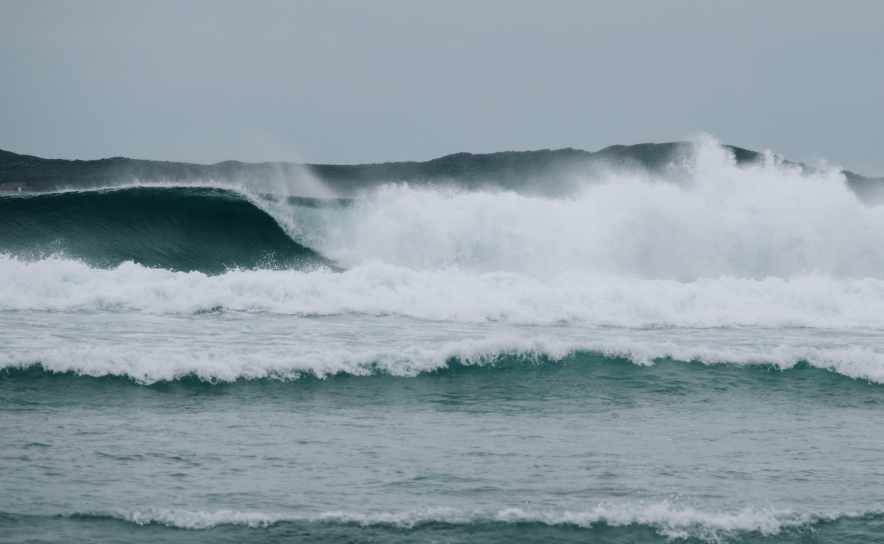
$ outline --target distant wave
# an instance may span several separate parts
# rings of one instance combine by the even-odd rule
[[[115,267],[128,260],[146,266],[172,270],[217,273],[233,268],[305,268],[330,265],[328,261],[292,240],[273,219],[243,196],[230,190],[204,187],[127,187],[115,189],[26,195],[0,196],[0,252],[31,261],[62,255],[100,267]]]
[[[663,502],[648,504],[601,504],[583,511],[559,510],[535,510],[523,508],[507,508],[494,511],[467,511],[447,507],[425,508],[399,512],[369,513],[328,512],[312,515],[291,515],[227,510],[201,511],[165,509],[126,512],[75,514],[67,517],[73,520],[115,519],[137,525],[160,525],[187,530],[203,530],[226,526],[261,528],[289,524],[311,525],[317,531],[328,525],[354,525],[360,527],[377,527],[418,532],[437,525],[472,527],[476,529],[489,525],[498,529],[502,526],[517,525],[528,531],[530,526],[569,527],[584,529],[646,527],[663,537],[673,539],[696,539],[707,542],[720,542],[749,534],[761,536],[775,536],[784,532],[810,528],[839,521],[879,519],[882,515],[880,511],[805,513],[786,509],[746,508],[732,511],[710,512]]]

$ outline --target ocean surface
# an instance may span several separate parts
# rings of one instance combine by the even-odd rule
[[[738,166],[728,150],[706,138],[673,179],[623,168],[587,177],[569,194],[545,198],[540,191],[470,190],[452,184],[375,186],[355,196],[308,198],[295,187],[271,192],[209,181],[189,184],[130,183],[99,189],[0,195],[0,542],[139,542],[468,543],[561,542],[807,543],[884,541],[884,208],[859,200],[836,168],[805,174],[771,155],[757,164]]]

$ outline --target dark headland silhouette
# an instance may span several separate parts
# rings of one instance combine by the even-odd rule
[[[471,188],[490,187],[532,192],[551,193],[566,191],[570,180],[593,175],[614,168],[641,169],[669,178],[678,177],[693,144],[682,142],[656,144],[614,145],[595,152],[572,149],[503,152],[483,154],[458,153],[423,162],[395,162],[353,165],[303,164],[281,162],[249,163],[227,161],[209,165],[123,158],[119,157],[89,161],[78,160],[48,159],[0,150],[0,191],[42,192],[63,189],[90,189],[134,182],[150,183],[154,182],[185,183],[207,181],[245,183],[269,179],[297,181],[302,175],[319,180],[341,196],[382,183],[401,182],[418,184],[446,182]],[[884,201],[884,178],[870,178],[844,170],[849,187],[865,200]],[[727,145],[733,152],[738,164],[746,164],[762,160],[765,154]],[[800,163],[805,172],[814,170]]]

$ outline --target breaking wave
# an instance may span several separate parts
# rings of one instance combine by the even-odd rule
[[[865,206],[848,187],[844,175],[836,170],[808,172],[769,155],[761,162],[738,166],[731,150],[706,137],[696,147],[683,176],[673,182],[646,172],[615,171],[588,175],[577,192],[562,198],[541,198],[513,192],[485,190],[472,191],[443,186],[384,185],[368,189],[352,201],[293,198],[257,194],[244,187],[143,186],[91,191],[0,197],[0,252],[33,260],[58,253],[96,266],[113,267],[129,261],[156,268],[217,273],[233,268],[296,268],[333,262],[348,268],[375,261],[414,271],[456,269],[471,273],[504,272],[533,277],[555,277],[565,273],[682,281],[725,277],[754,279],[817,276],[884,279],[884,207]],[[552,181],[537,179],[538,186]]]
[[[0,370],[10,371],[36,369],[45,372],[98,377],[114,376],[131,379],[142,385],[191,378],[212,383],[262,379],[295,380],[305,376],[324,378],[342,374],[358,376],[381,375],[411,377],[463,367],[509,367],[564,362],[578,365],[606,360],[624,360],[639,366],[652,365],[661,360],[769,367],[784,371],[803,364],[851,378],[884,384],[884,352],[874,348],[853,346],[821,347],[810,345],[772,345],[764,343],[728,345],[684,344],[670,341],[623,337],[606,339],[566,340],[552,336],[530,338],[503,335],[484,338],[406,344],[391,339],[387,346],[341,346],[316,342],[299,344],[282,343],[258,347],[248,344],[215,346],[173,345],[136,349],[131,345],[65,345],[26,348],[0,354]]]
[[[670,539],[695,539],[706,542],[723,542],[749,534],[770,537],[789,531],[811,528],[817,525],[860,518],[880,518],[881,512],[821,513],[807,513],[769,508],[748,508],[727,512],[707,512],[666,502],[651,504],[601,504],[583,511],[534,510],[522,508],[507,508],[494,511],[467,511],[447,507],[425,508],[399,512],[362,513],[332,512],[298,516],[229,510],[197,511],[165,509],[97,514],[74,515],[81,519],[108,518],[120,520],[140,526],[157,525],[198,531],[223,526],[239,526],[251,528],[263,528],[287,524],[307,524],[318,530],[324,525],[353,525],[361,527],[376,527],[417,532],[426,527],[437,525],[473,527],[510,525],[523,526],[572,527],[582,529],[633,527],[649,528],[658,535]]]

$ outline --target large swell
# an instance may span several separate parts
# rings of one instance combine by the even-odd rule
[[[322,260],[314,251],[348,269],[375,261],[413,271],[457,269],[468,273],[505,272],[532,277],[548,277],[570,272],[592,277],[601,275],[686,282],[706,278],[788,278],[811,275],[839,278],[884,278],[884,207],[864,205],[847,186],[844,176],[837,169],[806,173],[771,156],[761,163],[738,166],[729,150],[706,139],[697,145],[686,174],[678,182],[666,181],[646,172],[616,170],[586,179],[577,193],[566,198],[544,198],[506,191],[466,191],[453,186],[413,187],[404,184],[375,187],[351,202],[255,194],[247,187],[139,186],[90,191],[0,197],[0,252],[32,258],[56,254],[110,268],[127,261],[158,268],[215,272],[231,268],[272,268],[281,263]]]
[[[659,180],[643,172],[612,172],[605,178],[587,179],[579,195],[556,199],[531,197],[511,192],[469,192],[446,187],[422,188],[394,185],[373,189],[352,202],[256,195],[243,188],[193,187],[129,187],[97,191],[0,197],[0,310],[111,310],[184,315],[214,310],[313,316],[349,314],[404,316],[428,320],[538,324],[572,323],[620,327],[759,327],[884,328],[884,207],[865,206],[848,188],[837,170],[806,175],[771,158],[765,163],[738,167],[727,150],[708,140],[697,146],[689,176],[677,183]]]
[[[808,173],[770,157],[761,163],[738,167],[729,151],[711,140],[697,144],[687,177],[672,183],[647,173],[616,171],[586,179],[580,191],[567,198],[540,198],[514,192],[469,191],[443,186],[386,185],[369,190],[352,202],[253,194],[246,186],[228,187],[137,186],[93,191],[0,197],[0,251],[13,256],[40,257],[56,254],[110,268],[127,261],[158,268],[216,272],[231,268],[271,268],[281,263],[322,260],[314,251],[348,269],[375,261],[413,271],[457,269],[468,273],[507,272],[529,277],[548,277],[570,272],[592,277],[601,275],[686,282],[707,278],[786,278],[815,275],[837,278],[884,278],[884,207],[863,205],[837,169]]]

